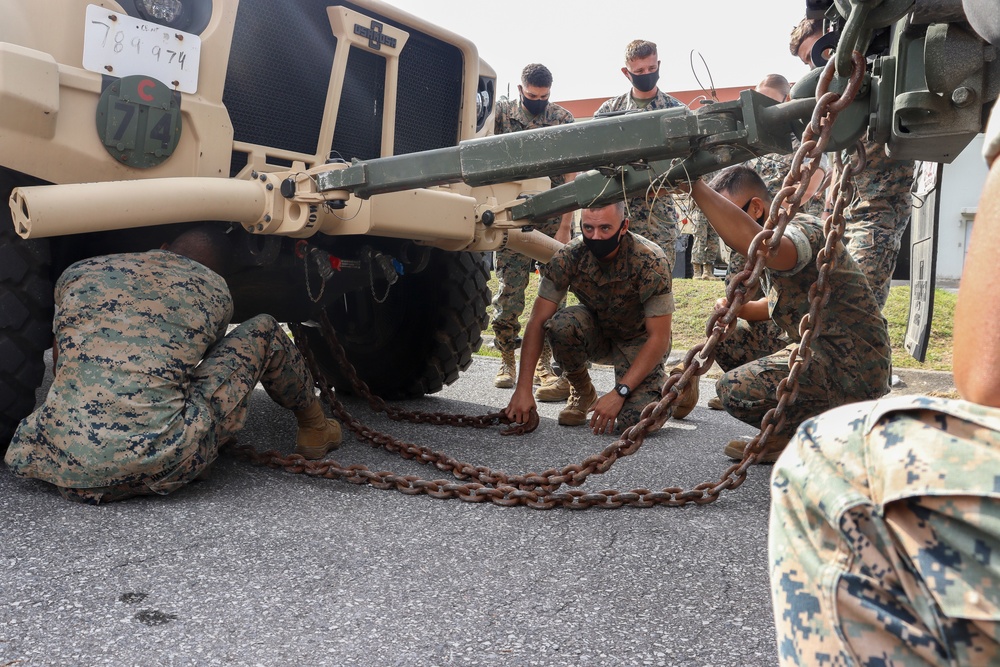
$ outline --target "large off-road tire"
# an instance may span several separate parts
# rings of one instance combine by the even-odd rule
[[[380,304],[371,292],[354,294],[328,308],[327,312],[350,359],[360,376],[376,394],[388,399],[411,398],[435,392],[458,379],[460,372],[468,367],[482,343],[481,333],[487,322],[486,309],[490,301],[488,259],[481,253],[457,253],[435,250],[427,267],[420,273],[402,276],[390,289],[384,301]],[[323,370],[332,378],[338,390],[350,393],[351,388],[333,362],[328,346],[317,329],[309,328],[310,346]]]
[[[50,272],[50,252],[47,240],[23,240],[15,233],[7,204],[11,190],[20,183],[16,175],[0,169],[0,275],[0,454],[6,450],[11,437],[19,422],[32,411],[35,404],[35,393],[44,378],[44,352],[52,343],[53,290]]]

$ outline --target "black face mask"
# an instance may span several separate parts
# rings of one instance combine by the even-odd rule
[[[621,233],[625,223],[623,219],[618,230],[613,236],[603,240],[593,239],[583,236],[583,243],[598,260],[602,260],[612,253],[619,247],[623,234]]]
[[[659,77],[659,71],[658,70],[645,74],[635,74],[631,72],[628,73],[630,79],[635,89],[642,92],[650,92],[656,87]]]
[[[533,116],[541,114],[547,107],[549,100],[547,99],[542,99],[534,100],[523,97],[521,97],[521,102],[525,109]]]

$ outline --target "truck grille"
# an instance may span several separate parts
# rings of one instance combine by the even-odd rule
[[[347,160],[380,157],[381,127],[384,110],[384,78],[386,61],[375,53],[357,48],[351,49],[333,146],[317,147],[337,39],[331,33],[326,7],[340,5],[357,10],[376,20],[406,30],[411,35],[401,54],[395,128],[394,155],[455,145],[459,137],[459,117],[462,103],[463,57],[459,48],[352,4],[317,0],[240,0],[223,99],[233,122],[236,140],[310,155],[334,150]],[[246,155],[234,155],[233,174],[246,162]]]

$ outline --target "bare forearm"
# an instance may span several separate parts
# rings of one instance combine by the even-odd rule
[[[739,317],[747,321],[762,321],[770,319],[767,297],[757,300],[751,301],[744,304],[740,311]]]
[[[702,180],[697,180],[692,185],[691,195],[722,240],[731,248],[735,250],[740,254],[745,255],[753,239],[762,228],[750,219],[734,204],[721,195],[710,188]],[[737,214],[746,219],[742,220],[736,218]]]
[[[516,390],[521,391],[526,390],[531,392],[533,383],[534,369],[540,357],[544,336],[542,323],[529,321],[526,326],[520,349],[519,371],[517,375]]]

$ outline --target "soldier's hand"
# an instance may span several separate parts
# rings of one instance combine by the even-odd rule
[[[508,405],[504,411],[506,415],[513,423],[524,424],[528,422],[531,414],[537,410],[537,405],[531,392],[520,392],[515,390]]]
[[[724,297],[720,297],[716,302],[714,308],[716,313],[723,313],[727,311],[729,306],[728,298]]]
[[[614,392],[609,392],[603,396],[595,403],[589,425],[595,435],[608,434],[613,433],[616,419],[624,404],[625,398]]]

